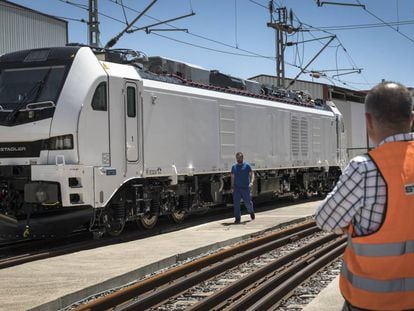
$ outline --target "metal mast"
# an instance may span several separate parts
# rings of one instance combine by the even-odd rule
[[[266,25],[276,30],[276,67],[277,87],[284,87],[285,83],[285,77],[284,54],[284,36],[283,32],[288,31],[289,27],[287,23],[287,11],[286,7],[277,8],[276,11],[274,9],[273,1],[269,1],[270,22]],[[278,17],[276,21],[274,20],[273,15],[275,11]]]
[[[89,0],[89,20],[88,24],[89,44],[90,46],[99,47],[100,45],[100,33],[99,29],[98,12],[98,0]]]

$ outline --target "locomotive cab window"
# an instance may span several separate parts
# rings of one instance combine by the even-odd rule
[[[136,91],[134,87],[127,87],[127,116],[132,118],[135,117],[136,117],[136,95],[135,97]]]
[[[93,110],[102,111],[107,111],[107,83],[105,82],[101,82],[96,89],[92,100],[92,106]]]
[[[0,125],[12,126],[41,120],[52,117],[64,82],[67,70],[66,66],[62,65],[46,66],[42,63],[35,67],[11,68],[3,68],[7,66],[0,62]]]

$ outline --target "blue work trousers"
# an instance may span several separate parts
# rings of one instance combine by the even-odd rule
[[[240,202],[241,198],[242,198],[247,209],[249,213],[253,213],[254,212],[253,205],[250,194],[250,189],[248,188],[239,188],[235,187],[233,191],[233,197],[234,215],[236,220],[240,220],[241,216],[240,206]]]

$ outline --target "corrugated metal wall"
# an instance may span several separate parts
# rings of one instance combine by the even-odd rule
[[[320,99],[327,99],[325,93],[324,95],[323,86],[324,85],[315,83],[303,81],[296,81],[290,88],[290,89],[295,90],[300,90],[307,91],[311,94],[313,98]],[[273,85],[277,86],[277,82],[276,77],[274,77],[266,75],[261,75],[259,76],[254,77],[251,79],[260,82],[258,83]],[[285,81],[286,86],[291,80],[286,78]]]
[[[68,42],[67,33],[67,24],[64,20],[59,20],[13,4],[9,2],[1,1],[0,4],[0,54],[24,49],[39,48],[54,46],[63,46]]]
[[[342,114],[343,116],[347,139],[347,154],[349,158],[364,154],[368,151],[368,147],[373,147],[368,145],[368,138],[366,129],[365,114],[365,109],[364,104],[360,103],[337,99],[333,99],[335,104]]]

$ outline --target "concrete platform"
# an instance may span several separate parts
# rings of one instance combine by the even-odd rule
[[[251,221],[248,215],[242,215],[242,224],[234,226],[232,218],[211,222],[182,230],[163,234],[148,238],[71,254],[25,264],[15,267],[0,270],[0,310],[58,310],[89,295],[133,281],[149,273],[169,266],[181,260],[243,240],[254,234],[287,222],[314,214],[318,202],[309,202],[290,206],[269,211],[257,211],[255,220]],[[332,303],[329,309],[334,311]]]

